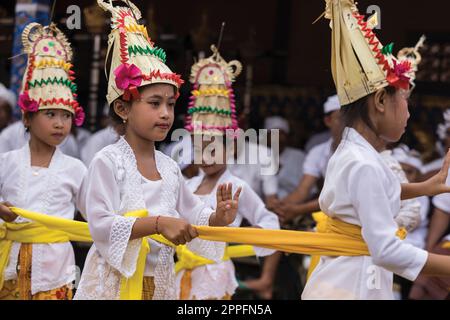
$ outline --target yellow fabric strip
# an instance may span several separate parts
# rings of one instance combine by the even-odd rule
[[[210,264],[214,264],[215,262],[194,253],[188,249],[186,245],[181,245],[176,248],[176,251],[178,260],[175,266],[175,272],[177,273],[182,270],[191,270],[197,267]],[[254,256],[255,254],[253,246],[247,245],[235,245],[231,246],[227,246],[222,261],[226,261],[232,258],[247,257]]]
[[[13,241],[23,243],[51,243],[73,241],[92,242],[92,238],[89,231],[87,223],[33,212],[19,208],[11,208],[12,211],[18,215],[33,221],[33,223],[16,224],[14,223],[4,223],[0,225],[0,290],[2,286],[4,271],[8,263],[11,247]],[[128,279],[122,276],[121,283],[121,299],[131,299],[136,300],[141,299],[142,293],[142,282],[144,275],[146,257],[150,250],[147,239],[143,238],[134,275]],[[128,213],[124,216],[143,217],[147,216],[147,210],[140,210]],[[159,235],[152,235],[151,238],[167,245],[174,246],[171,242]]]
[[[312,216],[316,223],[316,230],[318,234],[325,234],[330,233],[347,235],[359,241],[364,242],[361,232],[361,227],[359,226],[346,223],[338,219],[331,218],[322,212],[316,212],[312,214]],[[325,254],[318,255],[316,254],[311,256],[310,266],[309,266],[307,274],[307,281],[318,264],[320,260],[320,256]],[[406,228],[399,228],[396,233],[396,236],[402,240],[406,239],[407,233]]]
[[[331,219],[327,226],[327,233],[306,232],[283,230],[273,230],[254,228],[242,228],[195,226],[199,234],[199,238],[204,240],[239,243],[293,253],[315,255],[338,256],[352,256],[369,255],[368,249],[362,238],[360,228],[335,219]],[[71,240],[80,241],[92,241],[89,232],[87,223],[60,218],[32,212],[16,208],[10,208],[15,213],[43,225],[52,230],[58,230],[66,233]],[[141,299],[142,289],[143,270],[145,266],[145,253],[148,249],[144,238],[138,261],[137,271],[128,281],[122,281],[121,298]],[[126,214],[128,216],[143,217],[147,216],[147,210],[140,210]],[[149,236],[155,240],[173,246],[170,242],[159,235]],[[0,242],[3,246],[5,237],[0,237]]]
[[[30,243],[51,243],[66,242],[70,241],[70,237],[64,232],[54,230],[50,230],[42,225],[34,223],[24,223],[20,224],[8,223],[2,223],[0,226],[0,290],[2,289],[4,280],[4,271],[9,261],[9,257],[13,242]]]

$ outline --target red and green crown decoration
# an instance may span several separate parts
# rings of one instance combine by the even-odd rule
[[[202,59],[192,66],[190,80],[193,85],[186,118],[186,129],[195,134],[223,135],[232,133],[234,135],[237,129],[239,129],[236,114],[235,94],[232,87],[232,83],[242,70],[242,66],[240,62],[234,60],[227,63],[220,55],[215,46],[210,46],[214,54],[207,59]]]
[[[400,61],[393,55],[393,42],[383,47],[374,33],[372,27],[368,26],[368,22],[365,20],[365,16],[356,11],[353,14],[356,19],[358,24],[363,32],[367,42],[373,51],[376,61],[386,73],[386,79],[390,86],[407,90],[410,86],[411,74],[414,71],[410,61],[406,60]]]
[[[64,34],[53,23],[48,26],[43,26],[37,23],[30,23],[24,30],[22,34],[22,41],[24,48],[24,52],[28,54],[28,61],[23,80],[22,91],[19,97],[18,104],[23,112],[36,112],[40,110],[53,109],[64,109],[74,114],[74,121],[77,126],[81,126],[84,121],[85,115],[83,109],[76,100],[77,96],[76,92],[77,87],[74,82],[75,78],[71,63],[72,55],[70,44]]]
[[[138,88],[146,85],[160,83],[170,84],[179,89],[184,82],[178,74],[172,72],[166,64],[166,54],[162,48],[157,48],[151,40],[145,27],[137,22],[141,17],[141,12],[134,4],[129,1],[124,1],[129,7],[121,6],[115,7],[107,1],[98,0],[99,6],[112,14],[111,24],[112,30],[109,36],[108,47],[111,56],[106,58],[111,60],[111,65],[108,82],[108,90],[107,99],[110,104],[115,100],[120,97],[127,101],[140,98]]]

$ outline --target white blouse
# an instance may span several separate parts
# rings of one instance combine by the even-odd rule
[[[319,198],[320,207],[324,213],[348,223],[361,226],[363,237],[368,246],[371,256],[363,256],[351,257],[344,256],[334,257],[322,257],[307,283],[302,295],[302,299],[393,299],[392,287],[394,273],[413,281],[419,274],[427,260],[428,253],[405,242],[396,237],[397,225],[394,219],[399,212],[401,187],[397,178],[385,164],[377,151],[355,130],[351,128],[346,128],[343,133],[343,138],[338,148],[329,161],[324,186]]]
[[[69,219],[74,219],[76,199],[84,176],[87,170],[80,160],[65,155],[57,148],[52,158],[48,168],[36,168],[31,166],[29,145],[27,144],[20,149],[0,154],[0,194],[3,200],[9,202],[14,206],[37,212]],[[64,243],[38,244],[32,244],[32,265],[31,288],[32,294],[57,288],[75,281],[76,271],[73,248],[69,241]],[[5,280],[13,280],[18,278],[16,269],[21,244],[14,241],[5,273]],[[24,218],[18,217],[14,223],[30,222]]]
[[[228,183],[233,183],[233,194],[238,187],[242,187],[242,191],[240,195],[237,216],[231,227],[239,227],[244,217],[251,225],[266,229],[278,229],[280,228],[277,216],[266,208],[264,203],[246,182],[233,175],[229,170],[226,170],[219,179],[216,185],[210,194],[199,196],[206,205],[211,208],[216,208],[216,192],[219,184]],[[189,299],[195,298],[199,300],[212,299],[220,299],[227,295],[233,295],[238,285],[236,279],[234,266],[231,260],[198,267],[192,270],[191,278],[192,284]],[[187,185],[192,192],[196,191],[206,175],[201,170],[199,175],[188,180]],[[259,256],[266,256],[276,252],[273,250],[255,247],[255,253]],[[177,274],[177,296],[180,297],[180,286],[184,271],[184,269]]]
[[[88,254],[75,299],[118,299],[120,295],[120,280],[122,276],[130,278],[134,273],[142,239],[129,240],[134,222],[136,218],[122,216],[128,212],[141,209],[147,209],[150,215],[163,215],[177,218],[181,217],[196,225],[208,225],[210,216],[213,211],[205,206],[198,197],[194,196],[185,185],[184,180],[176,163],[159,151],[155,151],[156,167],[162,178],[158,181],[149,181],[142,177],[137,168],[136,160],[133,150],[122,136],[119,141],[102,149],[92,161],[82,187],[80,209],[87,214],[87,219],[94,242]],[[155,291],[153,299],[175,299],[174,249],[150,240],[150,249],[144,275],[154,275]],[[190,249],[209,259],[217,261],[223,256],[225,243],[204,241],[197,238],[188,244]]]

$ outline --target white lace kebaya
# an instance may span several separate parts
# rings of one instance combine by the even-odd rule
[[[122,216],[128,212],[146,208],[151,216],[159,215],[185,219],[193,225],[208,225],[210,216],[214,211],[208,208],[185,186],[184,179],[176,163],[159,151],[155,151],[155,158],[157,169],[162,179],[158,181],[149,181],[139,173],[134,152],[122,136],[118,142],[101,150],[92,161],[82,187],[81,211],[87,213],[87,220],[94,243],[88,254],[75,299],[120,299],[120,281],[122,276],[129,278],[135,273],[141,239],[129,240],[134,222],[136,218]],[[176,299],[175,288],[174,249],[150,240],[150,253],[146,260],[145,276],[154,276],[155,290],[153,299]],[[225,244],[195,239],[188,244],[191,250],[211,260],[219,261],[224,253]]]
[[[30,151],[28,142],[23,147],[0,155],[0,195],[3,201],[7,201],[17,207],[40,213],[72,220],[74,216],[76,199],[84,176],[87,170],[81,161],[64,154],[57,148],[54,153],[48,168],[37,168],[31,167]],[[73,248],[69,241],[64,243],[32,244],[32,251],[31,294],[33,294],[58,288],[71,283],[75,280],[76,272]],[[5,280],[12,280],[17,279],[17,265],[21,243],[13,242],[8,264],[4,272]],[[19,224],[30,221],[19,216],[14,222]]]

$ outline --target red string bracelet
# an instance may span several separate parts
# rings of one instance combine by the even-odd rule
[[[160,234],[158,226],[158,224],[160,216],[159,215],[156,217],[155,230],[156,228],[156,233],[159,234]]]

